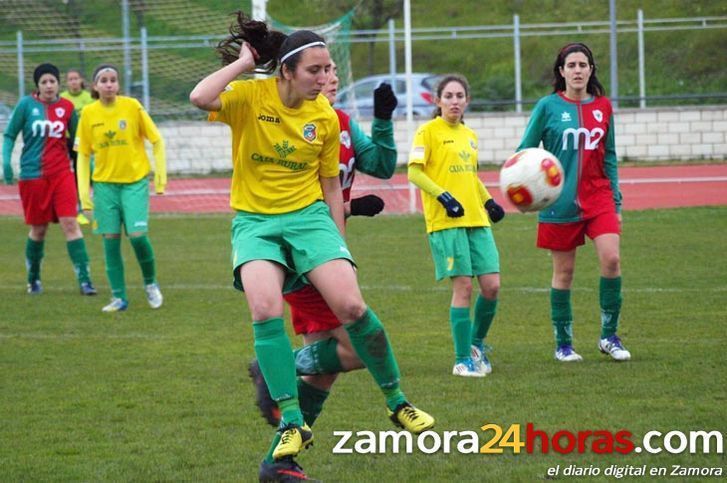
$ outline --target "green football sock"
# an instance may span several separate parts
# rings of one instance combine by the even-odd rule
[[[141,235],[141,236],[130,238],[130,241],[136,255],[137,260],[141,268],[145,286],[156,282],[155,263],[154,251],[147,235]]]
[[[386,333],[383,326],[373,311],[368,307],[363,316],[359,319],[350,324],[345,325],[353,346],[357,354],[384,393],[389,409],[394,410],[400,403],[407,402],[399,387],[400,372]]]
[[[335,338],[329,338],[315,341],[300,348],[294,351],[296,364],[296,370],[298,375],[334,374],[344,371],[337,352],[338,342]]]
[[[571,291],[567,288],[566,290],[551,288],[550,296],[551,300],[551,316],[557,348],[563,345],[572,345],[572,321],[573,319],[570,298]]]
[[[112,296],[123,300],[127,300],[127,296],[125,287],[123,259],[121,253],[121,239],[104,237],[103,242],[105,256],[107,277],[111,288]]]
[[[471,343],[481,348],[483,347],[483,341],[487,336],[495,316],[498,300],[496,299],[492,300],[484,298],[481,294],[479,294],[475,303],[474,318],[472,330],[472,338]]]
[[[615,278],[607,278],[601,277],[600,282],[599,293],[601,313],[601,339],[612,336],[617,332],[622,302],[621,290],[622,280],[620,276]]]
[[[79,283],[90,282],[89,263],[89,259],[87,254],[85,242],[83,238],[78,238],[78,239],[67,241],[67,250],[75,271]]]
[[[297,386],[298,388],[300,408],[306,424],[311,428],[322,411],[323,404],[329,395],[329,391],[322,390],[311,385],[299,378]],[[274,460],[272,455],[279,442],[281,437],[280,433],[276,433],[274,437],[265,459],[266,463],[272,463]]]
[[[303,419],[297,399],[298,395],[296,384],[295,367],[295,362],[289,339],[284,329],[284,323],[282,318],[272,318],[253,322],[254,344],[255,352],[259,363],[260,369],[268,386],[272,399],[278,403],[283,419],[287,423],[303,424]]]
[[[299,377],[297,385],[299,395],[300,407],[305,423],[312,427],[322,411],[323,406],[330,393],[328,391],[320,389],[308,383]]]
[[[29,238],[26,241],[26,248],[25,252],[27,272],[27,278],[29,284],[36,280],[40,280],[40,272],[42,259],[44,255],[44,240],[36,241]]]
[[[470,311],[469,307],[450,307],[450,321],[451,329],[454,345],[455,359],[455,363],[465,362],[470,359],[470,351],[471,330]]]

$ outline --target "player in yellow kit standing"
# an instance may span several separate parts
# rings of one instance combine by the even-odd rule
[[[162,305],[163,299],[156,277],[154,252],[148,237],[149,189],[148,173],[151,167],[144,148],[144,139],[152,142],[155,164],[154,186],[157,194],[163,194],[166,184],[166,160],[163,140],[153,121],[137,100],[119,95],[118,69],[109,64],[103,64],[96,68],[93,75],[92,94],[98,100],[84,108],[79,128],[77,173],[80,199],[84,210],[94,210],[94,233],[102,234],[106,263],[106,270],[112,293],[111,302],[102,308],[104,312],[125,311],[128,306],[120,239],[122,226],[129,238],[142,272],[147,300],[154,310]],[[95,155],[93,202],[89,196],[91,154]]]
[[[422,190],[422,201],[429,241],[435,266],[436,279],[451,278],[453,291],[450,310],[450,321],[455,351],[454,376],[483,377],[492,371],[484,342],[495,314],[500,284],[499,256],[489,222],[499,222],[504,216],[504,211],[495,201],[478,177],[478,142],[475,133],[463,123],[463,115],[469,101],[469,85],[464,77],[457,75],[446,75],[440,82],[436,90],[436,117],[418,129],[410,152],[408,172],[409,180]],[[474,311],[474,324],[470,320],[470,311],[473,277],[477,278],[480,288]]]
[[[262,374],[282,414],[280,441],[273,452],[274,463],[261,465],[260,478],[265,481],[278,479],[284,475],[306,478],[292,458],[313,441],[313,434],[305,423],[299,407],[294,356],[283,323],[283,288],[286,281],[304,275],[320,293],[348,333],[352,345],[384,394],[391,419],[396,424],[417,433],[433,427],[433,417],[409,404],[399,385],[399,369],[384,328],[376,315],[365,303],[360,292],[352,258],[344,240],[344,213],[339,171],[339,121],[329,102],[320,93],[328,81],[331,67],[330,55],[323,39],[311,31],[296,31],[288,36],[268,29],[265,23],[250,20],[241,11],[230,35],[219,47],[225,66],[202,80],[190,94],[190,101],[201,109],[218,112],[216,119],[231,126],[233,142],[239,143],[233,163],[231,205],[237,212],[232,227],[233,272],[236,287],[244,290],[253,320],[254,347]],[[257,66],[270,73],[280,64],[279,75],[266,79],[256,79],[237,83],[234,89],[226,87],[239,75],[253,71]]]

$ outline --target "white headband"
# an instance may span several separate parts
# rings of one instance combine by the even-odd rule
[[[111,67],[104,67],[97,72],[93,80],[93,82],[97,82],[100,75],[104,73],[110,72],[114,72],[118,77],[118,72],[115,68]]]
[[[319,41],[316,41],[303,45],[290,51],[281,57],[280,61],[281,65],[286,59],[295,54],[305,49],[310,47],[317,46],[326,47],[325,42]]]

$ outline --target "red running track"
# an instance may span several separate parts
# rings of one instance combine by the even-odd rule
[[[712,164],[706,165],[655,166],[649,167],[624,167],[619,170],[625,210],[636,210],[698,206],[727,205],[727,164]],[[201,179],[171,179],[164,196],[153,195],[151,199],[151,209],[153,213],[229,213],[229,179],[205,178]],[[392,179],[384,181],[358,174],[354,186],[354,196],[366,193],[376,193],[386,201],[385,213],[394,214],[408,213],[409,209],[409,189],[405,174],[396,174]],[[1,185],[0,190],[0,215],[23,215],[16,185],[8,186]],[[505,206],[508,212],[516,209],[504,201],[498,187],[498,171],[488,171],[479,174],[497,201]],[[418,193],[415,198],[418,211],[420,208],[420,199]]]

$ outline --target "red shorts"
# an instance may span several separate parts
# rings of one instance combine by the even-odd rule
[[[585,244],[585,235],[591,239],[604,234],[621,234],[621,229],[618,215],[614,212],[607,212],[590,219],[569,223],[538,223],[537,247],[551,250],[562,251],[569,251]]]
[[[290,307],[292,322],[296,334],[306,334],[331,330],[341,326],[340,322],[330,309],[321,295],[312,285],[307,285],[301,289],[284,295],[284,298],[288,303]]]
[[[43,177],[31,180],[20,180],[18,184],[20,196],[25,218],[25,223],[29,225],[41,225],[53,222],[57,223],[60,217],[76,217],[78,210],[78,199],[73,174],[70,170],[47,178]]]

